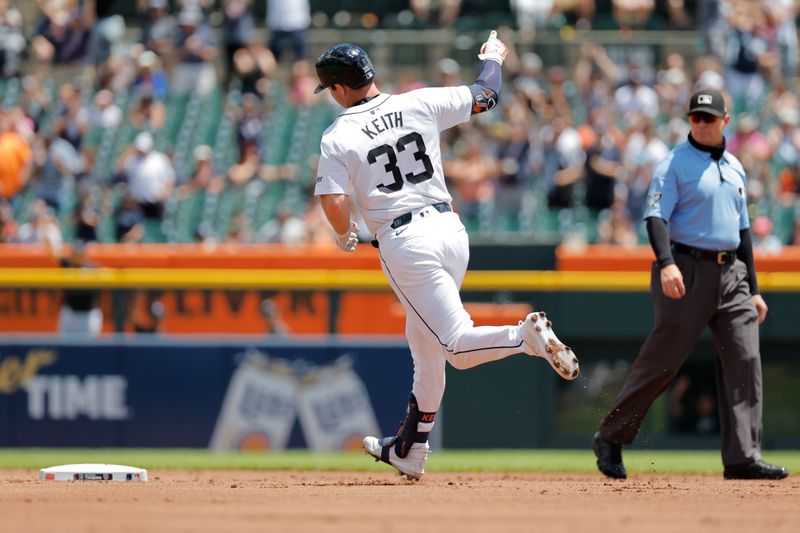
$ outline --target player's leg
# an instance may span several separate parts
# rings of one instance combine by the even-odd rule
[[[386,276],[411,320],[415,322],[416,328],[427,332],[448,354],[447,359],[455,368],[465,369],[520,353],[547,357],[545,347],[550,339],[557,341],[550,327],[542,320],[544,326],[537,332],[531,319],[516,325],[475,327],[460,298],[459,287],[465,273],[469,255],[467,236],[457,215],[445,213],[435,218],[436,223],[414,223],[400,235],[381,240],[381,262]],[[525,342],[525,332],[539,345],[539,350]]]
[[[393,466],[410,479],[418,479],[423,475],[429,449],[428,436],[434,425],[436,412],[439,408],[445,388],[445,370],[446,360],[444,350],[428,332],[417,329],[414,321],[407,315],[406,326],[406,336],[412,356],[414,367],[412,391],[404,419],[396,436],[381,438],[369,436],[364,439],[363,446],[366,452],[377,459]]]

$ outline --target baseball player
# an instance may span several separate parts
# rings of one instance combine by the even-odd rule
[[[420,89],[399,95],[382,94],[373,81],[375,72],[370,59],[362,48],[344,42],[321,53],[315,64],[320,83],[316,92],[328,89],[333,99],[345,109],[323,134],[315,189],[325,213],[337,235],[337,242],[342,251],[351,252],[356,248],[358,227],[351,219],[351,199],[377,241],[381,266],[394,292],[406,310],[406,334],[414,364],[413,385],[405,418],[396,436],[384,438],[366,437],[362,445],[368,454],[396,468],[410,480],[422,477],[429,449],[428,438],[445,389],[445,362],[460,370],[521,353],[545,358],[559,375],[570,381],[579,375],[578,361],[571,349],[558,340],[544,312],[531,313],[517,325],[476,328],[460,300],[459,290],[467,267],[469,252],[467,233],[457,214],[453,212],[442,169],[439,133],[497,105],[501,84],[501,66],[509,50],[492,32],[477,56],[485,63],[476,82],[468,86]]]

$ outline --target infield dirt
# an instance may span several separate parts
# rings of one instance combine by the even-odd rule
[[[0,470],[0,532],[15,532],[265,532],[445,532],[590,532],[594,533],[657,532],[800,532],[800,477],[777,481],[725,481],[719,476],[642,474],[625,481],[611,481],[594,474],[428,473],[419,484],[402,480],[387,469],[386,473],[364,472],[191,471],[150,471],[149,483],[38,481],[37,470]]]

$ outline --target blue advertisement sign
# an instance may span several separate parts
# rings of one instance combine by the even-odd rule
[[[375,340],[331,338],[303,341],[257,339],[225,342],[123,337],[97,340],[7,339],[0,343],[0,447],[211,447],[217,449],[276,449],[305,447],[325,451],[359,446],[363,434],[393,434],[403,416],[412,378],[411,356],[404,340]]]

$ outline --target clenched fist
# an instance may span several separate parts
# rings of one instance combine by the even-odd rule
[[[507,46],[497,38],[497,32],[492,30],[486,42],[481,46],[478,58],[483,61],[488,60],[492,60],[502,64],[509,51]]]

